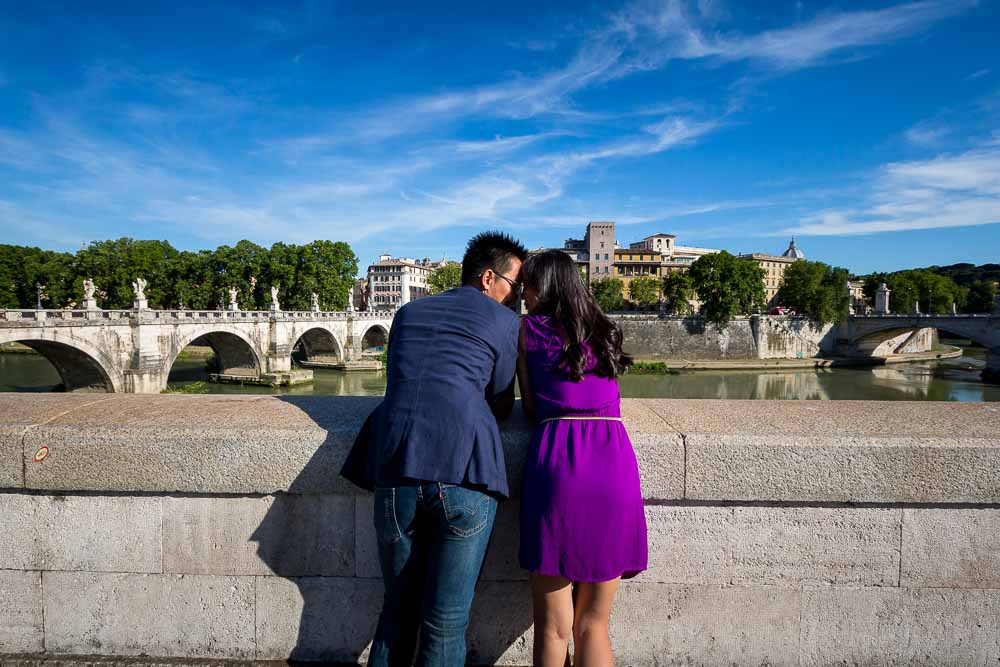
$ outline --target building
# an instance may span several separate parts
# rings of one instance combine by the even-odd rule
[[[640,248],[619,249],[614,250],[614,271],[612,276],[622,282],[624,298],[630,298],[629,285],[634,278],[642,276],[654,277],[659,281],[661,274],[661,255],[659,251]]]
[[[367,296],[369,310],[395,309],[415,299],[429,295],[428,278],[436,268],[451,263],[446,260],[432,261],[428,258],[418,260],[407,258],[395,258],[387,254],[382,254],[378,261],[368,267],[367,278],[368,287]]]
[[[864,282],[859,280],[848,280],[848,288],[850,295],[850,314],[867,314],[869,309],[863,293]]]
[[[763,253],[751,253],[738,255],[744,259],[750,259],[754,261],[764,269],[765,275],[764,279],[766,295],[766,303],[769,308],[775,304],[775,299],[783,281],[784,272],[788,266],[800,259],[805,259],[804,253],[797,247],[793,238],[785,252],[781,255],[774,255]]]

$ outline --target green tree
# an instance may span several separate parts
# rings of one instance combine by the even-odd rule
[[[995,283],[989,280],[979,280],[974,282],[970,285],[964,310],[967,313],[990,313],[993,311],[997,290]]]
[[[700,314],[708,321],[721,327],[738,315],[748,314],[764,306],[766,293],[764,283],[765,270],[752,260],[738,258],[725,251],[702,256],[691,265],[690,272],[694,288],[702,303]]]
[[[461,273],[462,267],[460,263],[448,263],[434,269],[429,276],[427,281],[430,294],[438,294],[460,286],[461,282]]]
[[[659,302],[659,295],[660,281],[656,278],[652,276],[639,276],[631,280],[629,284],[629,298],[632,303],[643,308],[654,306]]]
[[[951,279],[923,269],[898,271],[887,275],[885,280],[890,291],[890,310],[895,313],[912,313],[917,302],[922,313],[944,314],[951,312],[952,303],[964,311],[967,289],[959,286]]]
[[[623,290],[623,285],[621,281],[617,279],[608,277],[596,279],[591,282],[591,290],[599,306],[604,312],[608,312],[621,309],[624,305]]]
[[[801,314],[823,323],[831,323],[843,321],[849,313],[850,303],[850,293],[847,286],[850,274],[846,269],[830,266],[822,262],[803,260],[799,260],[789,265],[784,271],[782,285],[777,294],[777,301],[783,305],[793,308]]]
[[[73,263],[73,298],[79,305],[83,298],[83,279],[92,278],[98,290],[98,306],[107,309],[131,309],[135,294],[131,282],[142,276],[148,283],[146,295],[151,307],[162,307],[169,298],[170,265],[178,257],[178,251],[165,241],[149,240],[140,240],[124,237],[118,239],[89,243],[76,253]]]
[[[673,271],[663,278],[662,292],[667,312],[677,315],[685,315],[691,311],[690,301],[694,295],[693,280],[687,271]]]
[[[341,242],[332,242],[325,239],[296,247],[298,259],[295,281],[285,297],[289,305],[282,307],[292,310],[308,310],[311,304],[311,294],[317,292],[322,310],[341,310],[347,308],[348,294],[353,287],[358,268],[357,258],[348,244]]]

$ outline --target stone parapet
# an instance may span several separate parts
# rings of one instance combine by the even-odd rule
[[[153,665],[157,659],[364,661],[382,596],[370,497],[336,475],[359,425],[379,399],[293,397],[0,394],[0,662],[81,664],[95,657]],[[995,664],[1000,657],[1000,474],[1000,407],[987,404],[669,400],[629,399],[622,406],[639,461],[649,529],[649,569],[620,588],[611,627],[619,664]],[[527,665],[531,662],[532,636],[527,576],[517,563],[518,487],[530,426],[517,416],[502,429],[514,499],[501,505],[470,628],[470,659],[477,664]]]

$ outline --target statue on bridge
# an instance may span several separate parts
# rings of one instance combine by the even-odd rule
[[[319,297],[317,293],[313,292],[311,294],[311,312],[320,312],[319,301]]]
[[[354,312],[354,306],[353,287],[348,293],[348,301],[347,312]]]
[[[270,290],[271,296],[271,311],[274,312],[280,311],[280,305],[278,299],[278,294],[280,287],[280,283],[275,285],[271,286]]]
[[[93,297],[96,291],[96,287],[92,279],[88,278],[83,280],[84,298],[84,310],[97,310],[96,299]]]
[[[234,287],[229,288],[229,310],[234,312],[239,311],[239,307],[237,301],[238,289]]]
[[[144,290],[148,283],[145,279],[139,277],[131,283],[135,295],[133,303],[133,308],[137,310],[144,310],[148,308],[148,302]]]

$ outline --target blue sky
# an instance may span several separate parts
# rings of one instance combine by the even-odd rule
[[[674,233],[681,244],[724,248],[734,252],[781,252],[793,234],[808,256],[862,272],[940,263],[1000,261],[1000,4],[995,0],[839,3],[690,1],[625,3],[410,3],[101,3],[0,3],[0,241],[74,251],[85,241],[124,236],[166,239],[183,250],[213,247],[246,238],[265,245],[325,238],[350,242],[364,266],[379,254],[459,258],[466,238],[484,228],[506,229],[532,247],[559,245],[592,220],[615,220],[623,243],[657,232]]]

